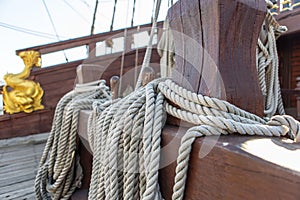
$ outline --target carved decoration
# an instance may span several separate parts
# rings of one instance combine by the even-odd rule
[[[12,114],[21,112],[30,113],[36,110],[44,109],[44,107],[41,103],[42,95],[43,97],[44,92],[39,83],[27,79],[30,75],[31,69],[34,67],[41,67],[41,57],[39,52],[33,51],[26,51],[18,53],[23,61],[25,65],[25,67],[23,71],[19,73],[15,74],[9,73],[4,76],[4,81],[5,79],[6,84],[3,88],[3,93],[4,111],[7,113]]]

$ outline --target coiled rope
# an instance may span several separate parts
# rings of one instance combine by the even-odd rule
[[[77,84],[74,90],[63,96],[57,105],[50,134],[47,141],[40,163],[35,182],[35,187],[36,199],[40,200],[43,199],[69,199],[75,189],[81,187],[82,171],[79,161],[79,157],[76,152],[77,143],[76,142],[77,130],[79,111],[82,109],[92,109],[93,102],[97,100],[97,102],[103,103],[110,100],[110,94],[108,88],[103,80],[87,84]]]
[[[94,153],[93,167],[89,195],[89,199],[105,199],[109,200],[120,199],[163,199],[159,190],[158,176],[160,153],[160,138],[165,119],[167,113],[175,117],[195,125],[189,129],[182,139],[177,160],[176,174],[172,200],[183,199],[187,174],[189,157],[193,142],[197,137],[235,133],[265,136],[283,136],[288,133],[293,140],[300,141],[300,123],[290,116],[274,116],[268,121],[241,109],[225,101],[194,93],[185,89],[168,79],[169,80],[155,80],[126,97],[110,104],[102,105],[94,104],[93,113],[90,117],[88,126],[93,128],[94,140],[90,142]]]

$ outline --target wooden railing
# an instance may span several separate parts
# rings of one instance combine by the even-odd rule
[[[136,66],[140,66],[142,64],[146,48],[145,48],[148,43],[148,39],[151,29],[151,24],[138,27],[133,27],[126,30],[119,30],[111,32],[98,34],[59,42],[22,49],[16,51],[17,54],[22,51],[31,50],[39,51],[42,56],[43,67],[38,69],[34,68],[29,79],[39,82],[44,90],[44,94],[42,102],[45,107],[43,111],[37,111],[29,115],[25,113],[20,113],[11,115],[7,114],[0,116],[0,139],[21,136],[50,131],[54,112],[57,103],[62,96],[73,89],[75,83],[77,78],[76,70],[79,65],[92,64],[103,68],[103,72],[98,76],[108,81],[112,75],[120,75],[121,71],[120,68],[123,66],[122,74],[126,73]],[[68,53],[67,51],[79,47],[88,48],[85,58],[75,57],[76,60],[72,60],[54,63],[45,68],[44,57],[50,55],[57,52]],[[156,51],[152,52],[151,62],[155,63],[159,63],[159,56]],[[156,32],[157,38],[154,42],[154,48],[159,40],[161,33],[161,28]],[[158,28],[162,27],[162,23],[158,22]],[[112,43],[119,45],[116,49]],[[0,92],[3,90],[0,85]]]
[[[138,48],[145,48],[148,43],[147,38],[144,37],[149,37],[150,32],[151,28],[151,24],[147,24],[145,25],[137,26],[119,30],[82,37],[58,42],[49,44],[32,47],[16,50],[16,54],[22,51],[33,50],[38,51],[42,55],[43,65],[44,67],[46,56],[52,53],[61,53],[65,59],[60,62],[47,64],[45,65],[50,66],[60,64],[72,61],[85,59],[92,60],[104,55],[108,55],[118,53],[134,51]],[[77,48],[82,48],[86,49],[86,53],[81,57],[75,54],[75,60],[70,60],[68,54],[68,53]],[[162,22],[158,22],[158,27],[156,35],[158,39],[161,34],[160,28],[162,28]],[[157,42],[157,40],[154,40],[154,46]],[[52,55],[52,60],[54,60],[53,57]]]

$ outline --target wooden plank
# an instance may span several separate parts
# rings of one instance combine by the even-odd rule
[[[26,181],[25,181],[17,184],[13,186],[13,187],[9,185],[10,186],[6,186],[2,187],[1,186],[0,195],[2,195],[6,194],[10,192],[14,192],[27,187],[29,186],[33,186],[34,184],[34,179]]]
[[[28,154],[37,153],[41,153],[45,146],[44,142],[43,144],[40,144],[30,145],[30,147],[20,148],[15,149],[17,150],[11,151],[12,150],[8,151],[4,150],[5,151],[0,150],[1,158],[2,159],[7,159],[5,158],[12,159],[17,159],[23,157],[28,157],[32,156]]]
[[[34,193],[30,193],[26,195],[22,196],[22,199],[29,200],[36,200],[35,193],[33,192]],[[14,198],[10,200],[19,200],[19,196],[18,198]]]
[[[37,168],[40,159],[35,159],[34,163],[31,159],[27,159],[27,160],[22,161],[22,163],[17,162],[13,163],[9,163],[11,164],[5,166],[1,166],[2,169],[0,171],[0,177],[2,173],[3,174],[6,175],[4,174],[11,172],[18,171],[24,168],[35,168],[33,167]],[[39,158],[40,158],[42,154],[38,157]]]
[[[20,189],[19,190],[8,193],[1,195],[0,194],[0,199],[13,199],[17,198],[18,199],[22,199],[22,197],[26,195],[33,194],[34,192],[34,187],[32,186],[33,187],[28,187]]]
[[[38,163],[42,152],[34,152],[27,156],[21,157],[17,159],[11,158],[6,158],[2,160],[1,161],[0,165],[1,167],[4,166],[8,166],[12,164],[25,161],[31,158],[37,162]]]
[[[16,50],[16,54],[17,54],[22,51],[33,50],[38,51],[42,54],[44,54],[62,50],[66,49],[85,45],[101,41],[111,37],[112,36],[117,35],[124,32],[124,29],[120,29],[122,30],[118,30],[104,33],[97,34],[90,36],[86,36],[74,39],[71,39],[54,43],[43,45]],[[143,29],[149,30],[150,27],[151,29],[151,24],[148,24],[140,26],[140,31],[145,30]],[[136,33],[137,27],[130,27],[132,28],[127,28],[129,33],[131,29],[132,30]],[[162,27],[162,22],[158,22],[158,27]]]
[[[1,157],[0,162],[0,199],[35,199],[34,194],[34,182],[36,174],[38,167],[39,160],[43,151],[48,134],[46,132],[45,134],[31,135],[31,136],[0,140],[0,153]]]

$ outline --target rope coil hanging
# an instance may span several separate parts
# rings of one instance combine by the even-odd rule
[[[256,64],[258,73],[259,83],[262,93],[265,97],[265,107],[264,112],[265,116],[270,118],[272,116],[278,111],[279,114],[284,115],[285,113],[282,100],[279,79],[279,64],[276,45],[276,40],[281,34],[287,30],[285,26],[280,26],[273,17],[269,11],[268,11],[258,41],[256,53]]]
[[[93,102],[97,100],[97,102],[103,103],[110,100],[110,94],[108,88],[103,80],[85,84],[77,84],[75,89],[63,96],[57,105],[54,116],[52,127],[40,162],[38,171],[35,182],[35,187],[36,199],[69,199],[75,189],[81,187],[82,171],[79,161],[79,157],[76,152],[77,146],[76,140],[79,111],[85,109],[92,109]]]

